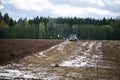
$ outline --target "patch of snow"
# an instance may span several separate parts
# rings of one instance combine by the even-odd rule
[[[56,48],[59,50],[63,50],[64,46],[65,45],[71,43],[68,41],[64,41],[66,42],[63,42],[60,44],[54,46],[44,51],[39,52],[38,54],[33,54],[38,57],[42,57],[46,55],[44,54]]]
[[[38,53],[39,57],[41,57],[45,56],[44,53],[44,51],[40,51],[42,52]]]
[[[5,70],[9,73],[18,73],[19,75],[20,71],[16,70]]]
[[[11,69],[6,68],[7,64],[6,66],[1,66],[0,73],[0,79],[4,79],[13,80],[16,78],[23,79],[27,80],[26,79],[30,80],[28,79],[32,80],[30,79],[35,79],[40,80],[38,79],[47,80],[57,80],[62,76],[57,75],[57,73],[52,73],[46,72],[46,68],[39,67],[37,68],[34,67],[33,69],[29,69],[30,68],[29,67],[29,66],[33,66],[31,63],[27,68],[29,68],[28,69]],[[11,66],[12,67],[13,67],[12,63]],[[22,67],[24,67],[23,65]]]
[[[56,64],[52,63],[54,64],[49,64],[53,67],[55,67]]]
[[[96,42],[95,41],[91,41],[89,44],[88,48],[91,49]]]
[[[60,64],[60,66],[67,67],[102,67],[98,65],[98,62],[102,60],[103,54],[102,56],[102,51],[98,49],[101,47],[102,43],[103,42],[101,42],[96,43],[96,41],[92,41],[86,46],[88,46],[88,50],[84,51],[83,54],[83,55],[77,57],[72,60],[64,61]],[[91,54],[92,52],[93,46],[96,45],[97,45],[95,49],[97,49],[96,54],[94,53],[95,54]],[[102,66],[104,67],[102,68],[108,68],[110,67]],[[83,46],[87,44],[88,43],[84,43]]]
[[[96,50],[99,50],[100,47],[102,47],[102,42],[99,42],[96,46]]]
[[[9,79],[19,78],[30,79],[36,79],[49,80],[55,80],[59,78],[61,76],[58,76],[54,73],[49,73],[41,71],[39,73],[39,71],[35,73],[34,73],[31,71],[22,71],[16,70],[12,70],[8,69],[10,70],[5,70],[4,72],[0,72],[0,78]]]
[[[70,44],[72,42],[68,41],[64,41],[66,42],[61,42],[63,43],[59,44],[57,50],[62,52],[66,44]]]
[[[38,68],[35,70],[33,71],[37,71],[37,74],[35,74],[36,76],[43,80],[57,80],[62,76],[58,76],[57,73],[50,73],[43,71],[46,69]]]
[[[37,79],[39,77],[36,77],[32,74],[24,74],[23,73],[22,78],[29,79]]]
[[[24,65],[13,63],[12,66],[22,66]]]
[[[51,50],[56,48],[57,47],[59,46],[57,45],[54,46],[44,51],[39,52],[38,54],[34,54],[34,56],[38,57],[42,57],[46,55],[44,54]]]
[[[91,49],[89,49],[84,52],[82,53],[86,56],[90,56],[91,54],[90,53]]]
[[[57,75],[53,73],[50,75],[47,74],[47,76],[42,78],[44,80],[57,80],[62,76],[57,76]]]
[[[83,47],[87,45],[88,43],[89,42],[84,42],[82,45]]]
[[[33,78],[35,79],[38,78],[33,75],[31,75],[33,74],[27,71],[22,71],[17,70],[5,69],[4,72],[0,72],[0,79],[1,77],[4,78],[13,79],[18,77],[21,78],[25,78],[32,79]],[[27,72],[27,75],[26,73]]]
[[[54,46],[50,48],[43,52],[45,52],[45,53],[51,50],[56,48],[57,47],[59,46],[57,45]]]
[[[60,65],[60,66],[67,67],[83,67],[87,64],[86,57],[87,56],[80,56],[76,57],[74,60],[68,61],[66,61],[61,64]]]
[[[4,66],[0,66],[0,69],[4,69]]]
[[[35,66],[32,64],[27,65],[30,67]]]
[[[62,51],[64,47],[63,43],[62,45],[61,43],[57,49],[58,50]]]

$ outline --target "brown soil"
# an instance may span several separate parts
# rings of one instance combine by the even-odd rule
[[[0,65],[6,64],[11,62],[12,61],[17,61],[22,58],[28,55],[39,52],[43,50],[45,50],[49,48],[54,45],[58,44],[59,43],[63,41],[61,40],[46,40],[32,39],[0,39]]]
[[[43,78],[49,78],[50,75],[53,79],[49,79],[52,80],[120,80],[120,45],[120,41],[104,41],[100,40],[96,41],[84,40],[79,40],[77,41],[70,41],[72,42],[66,41],[51,49],[46,51],[46,47],[43,47],[43,55],[39,55],[39,53],[34,54],[21,59],[17,62],[17,65],[13,64],[12,64],[6,68],[3,69],[7,69],[24,71],[30,71],[38,77],[38,79],[49,80]],[[90,55],[86,55],[88,62],[90,62],[93,57],[93,55],[100,54],[101,51],[102,53],[102,57],[95,58],[93,62],[91,62],[96,64],[95,65],[94,67],[85,67],[87,66],[78,67],[72,66],[74,67],[64,66],[60,66],[60,65],[62,62],[74,60],[76,57],[81,56],[86,52],[87,51],[88,51]],[[81,59],[78,64],[83,62]],[[2,69],[0,73],[4,73]],[[57,41],[57,43],[61,42],[62,41]],[[98,46],[100,45],[101,42],[101,46],[99,48]],[[47,74],[41,74],[45,72]],[[39,49],[38,47],[38,51],[42,49]],[[35,46],[32,46],[33,49]],[[34,48],[33,50],[32,53],[34,52]],[[46,41],[49,42],[49,41],[50,40]],[[87,63],[90,64],[92,64],[91,63]],[[55,41],[54,43],[56,44]],[[36,49],[35,52],[37,51]],[[5,78],[4,76],[3,79]],[[38,43],[40,42],[36,42]],[[35,44],[37,45],[39,44]],[[89,48],[90,46],[90,50]],[[5,65],[4,67],[6,67]],[[98,50],[97,48],[98,47]],[[74,66],[74,63],[73,64]],[[56,75],[53,75],[54,74]]]
[[[48,73],[55,73],[55,72],[59,73],[57,74],[62,76],[62,78],[58,80],[63,80],[67,79],[72,80],[118,80],[120,79],[119,75],[120,75],[120,43],[119,41],[96,41],[96,43],[92,48],[91,56],[92,54],[96,54],[98,52],[95,49],[95,48],[97,45],[97,43],[102,42],[102,47],[100,49],[103,53],[103,58],[101,62],[97,63],[96,68],[94,67],[64,67],[60,67],[59,65],[62,61],[69,60],[71,55],[73,58],[81,55],[82,53],[80,52],[78,47],[83,45],[82,44],[82,43],[87,42],[92,42],[90,41],[81,41],[83,40],[75,42],[70,42],[69,44],[65,44],[63,49],[62,52],[58,50],[58,48],[57,47],[47,52],[46,56],[41,58],[39,57],[34,56],[30,56],[27,58],[23,59],[19,62],[20,64],[29,65],[29,64],[38,65],[39,63],[39,67],[44,67]],[[83,52],[87,50],[87,45],[83,47]],[[58,64],[58,66],[52,67],[51,68],[51,64]],[[112,68],[105,68],[101,67],[101,69],[99,66],[107,66]]]
[[[103,47],[103,53],[104,51],[103,57],[104,61],[105,61],[111,65],[112,66],[115,68],[111,69],[111,72],[109,72],[109,76],[113,77],[112,78],[111,80],[114,80],[112,79],[116,80],[120,80],[120,41],[106,41],[108,42],[104,42]],[[114,66],[115,66],[116,67],[114,67]],[[117,77],[116,78],[116,76],[117,76]]]

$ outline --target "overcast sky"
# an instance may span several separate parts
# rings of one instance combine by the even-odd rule
[[[118,16],[119,14],[120,16],[120,0],[0,0],[0,12],[2,12],[2,14],[7,13],[9,14],[9,16],[15,19],[21,18],[25,18],[25,17],[29,18],[33,18],[37,16],[54,17],[82,17],[84,18],[88,17],[97,18],[101,18],[105,17],[108,18],[113,17],[113,18]]]

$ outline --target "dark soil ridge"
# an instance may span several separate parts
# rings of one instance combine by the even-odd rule
[[[28,55],[42,51],[47,49],[53,46],[54,45],[58,44],[62,42],[62,40],[46,40],[42,39],[44,40],[40,39],[0,39],[0,65],[4,65],[12,62],[16,62],[25,57]]]

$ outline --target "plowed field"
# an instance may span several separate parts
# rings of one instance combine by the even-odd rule
[[[65,41],[61,43],[51,47],[48,49],[38,52],[38,51],[34,53],[23,58],[16,62],[2,66],[0,66],[0,79],[27,79],[50,80],[120,80],[120,41],[116,41],[96,40],[80,40],[78,41]]]

